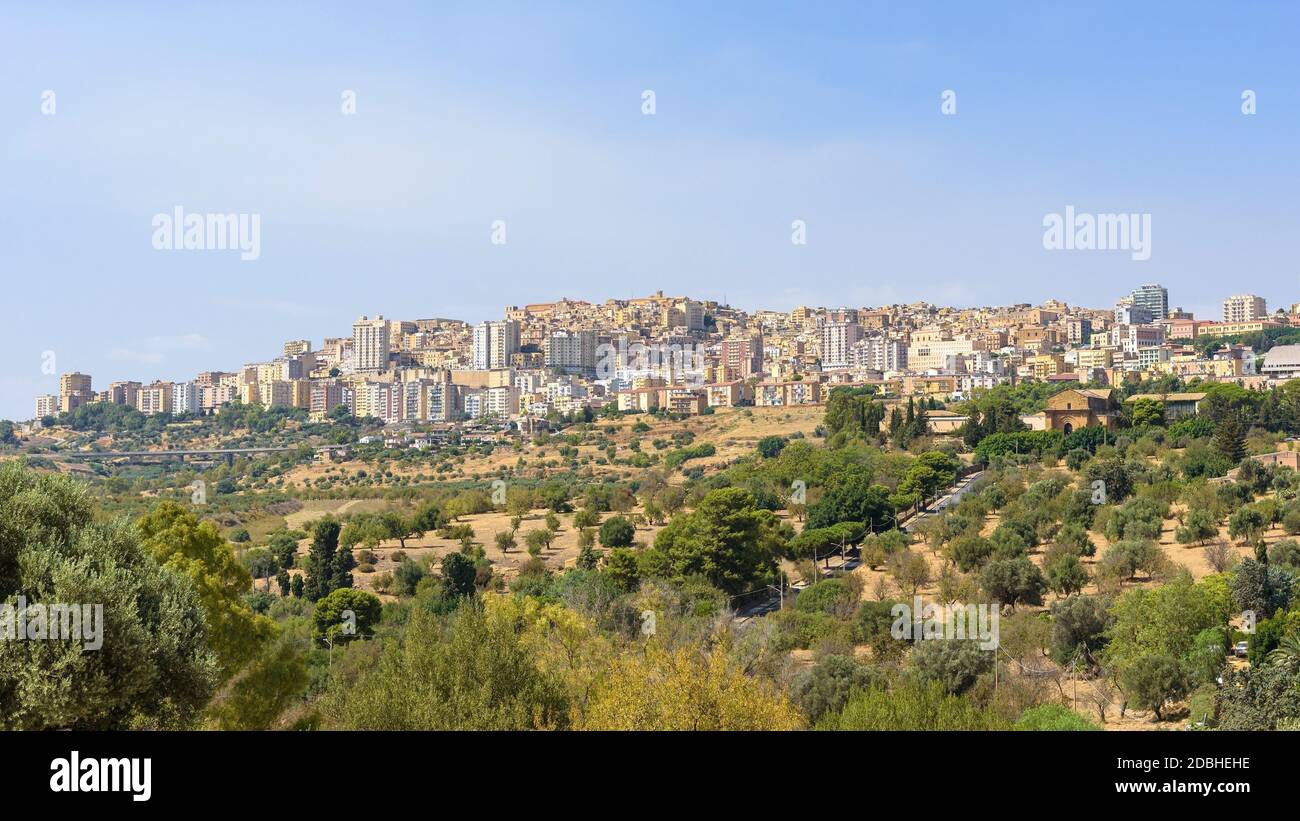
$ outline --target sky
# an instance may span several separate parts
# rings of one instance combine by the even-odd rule
[[[599,301],[662,291],[751,309],[931,302],[960,307],[1060,300],[1102,308],[1148,281],[1168,286],[1171,304],[1216,319],[1222,297],[1247,291],[1267,298],[1270,309],[1300,301],[1295,189],[1300,170],[1300,7],[1292,3],[859,3],[661,2],[648,3],[79,3],[6,5],[0,19],[0,418],[30,419],[36,393],[57,393],[57,372],[90,372],[99,390],[115,379],[179,379],[276,357],[287,339],[348,335],[356,317],[499,319],[505,306],[567,297]],[[1046,250],[1043,219],[1070,206],[1081,212],[1151,215],[1150,259],[1119,250]],[[244,261],[237,251],[155,249],[153,219],[174,211],[255,215],[260,225],[258,259]],[[1254,92],[1255,114],[1242,113],[1244,91]],[[802,220],[806,243],[792,243],[794,221]],[[955,93],[956,114],[942,111],[946,91]],[[505,244],[492,242],[496,222],[505,223]],[[644,91],[654,92],[654,114],[644,114]]]

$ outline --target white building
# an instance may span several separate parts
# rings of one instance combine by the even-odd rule
[[[194,381],[187,382],[177,382],[173,384],[171,414],[176,415],[191,413],[198,413],[200,409],[198,387]]]

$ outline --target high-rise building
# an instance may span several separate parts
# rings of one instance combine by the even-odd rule
[[[177,382],[173,384],[171,411],[173,415],[199,412],[199,404],[198,387],[195,382]]]
[[[889,338],[883,334],[878,333],[862,338],[852,348],[849,355],[849,363],[853,367],[883,371],[897,371],[906,370],[908,361],[907,346],[901,340]]]
[[[1266,318],[1267,314],[1265,300],[1258,296],[1250,294],[1242,294],[1228,297],[1223,303],[1223,322],[1246,322]]]
[[[821,369],[846,368],[850,366],[850,348],[863,337],[863,329],[855,322],[831,322],[822,327]]]
[[[69,412],[82,405],[95,401],[95,395],[92,389],[92,379],[90,375],[75,372],[61,375],[59,395],[60,411]]]
[[[743,379],[763,371],[763,353],[764,343],[762,334],[749,334],[727,337],[721,341],[721,363]]]
[[[520,350],[520,323],[514,319],[505,321],[485,322],[475,326],[473,334],[472,357],[472,368],[478,370],[500,369],[509,367],[510,357]]]
[[[35,419],[40,420],[47,416],[52,416],[59,413],[59,397],[52,395],[40,395],[36,397],[36,410]]]
[[[545,366],[563,373],[595,376],[597,338],[596,331],[580,330],[575,332],[557,331],[550,334],[545,338]]]
[[[1131,297],[1133,306],[1143,308],[1150,312],[1153,321],[1159,321],[1167,318],[1169,313],[1168,300],[1168,292],[1166,288],[1158,284],[1149,284],[1141,286],[1132,292]]]
[[[363,316],[353,324],[353,343],[352,360],[354,372],[381,372],[387,370],[390,351],[390,324],[381,315],[371,319]]]
[[[173,383],[169,382],[156,381],[149,385],[141,387],[137,395],[137,409],[146,414],[171,413],[173,405]]]

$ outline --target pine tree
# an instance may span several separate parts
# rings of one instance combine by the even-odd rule
[[[330,588],[327,594],[337,589],[353,587],[353,577],[351,571],[357,564],[351,549],[344,549],[336,552],[334,557],[333,570],[330,580]]]
[[[1227,414],[1219,422],[1213,437],[1213,446],[1216,452],[1225,458],[1235,467],[1245,456],[1245,438],[1240,424],[1235,415]]]

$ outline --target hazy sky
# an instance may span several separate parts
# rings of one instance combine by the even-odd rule
[[[1163,282],[1173,304],[1211,315],[1224,295],[1247,291],[1267,297],[1270,308],[1300,300],[1296,203],[1300,140],[1300,13],[1295,4],[647,3],[215,3],[192,9],[161,3],[9,4],[0,15],[0,260],[5,298],[0,330],[0,417],[30,418],[35,393],[57,392],[57,377],[41,373],[42,351],[54,351],[58,370],[91,372],[98,390],[114,379],[178,379],[276,356],[285,339],[347,334],[356,316],[499,318],[504,305],[569,297],[601,300],[662,290],[752,308],[909,302],[986,305],[1057,298],[1103,308],[1142,282]],[[1070,205],[1081,211],[1151,214],[1152,255],[1142,263],[1123,251],[1045,251],[1042,218]],[[260,214],[260,259],[243,262],[235,251],[155,251],[151,219],[179,205],[189,212]],[[1242,115],[1242,90],[1256,92],[1258,114]],[[807,245],[790,243],[794,219],[806,221]],[[941,93],[956,91],[957,115],[941,114]],[[491,244],[492,221],[505,220],[507,244]],[[343,91],[356,92],[356,114],[341,113]],[[644,89],[655,91],[656,114],[641,113]],[[42,113],[44,91],[54,91],[55,114]]]

